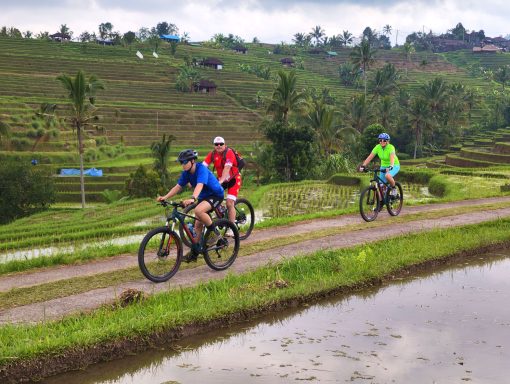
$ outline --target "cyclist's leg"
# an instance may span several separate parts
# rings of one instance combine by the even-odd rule
[[[226,204],[228,212],[228,217],[229,221],[234,222],[235,222],[235,217],[236,215],[234,206],[237,199],[238,195],[241,185],[241,180],[240,175],[236,175],[236,183],[231,187],[227,190]]]
[[[395,183],[394,178],[399,171],[400,169],[400,165],[394,165],[392,170],[387,170],[385,177],[388,183],[393,187],[395,186]]]

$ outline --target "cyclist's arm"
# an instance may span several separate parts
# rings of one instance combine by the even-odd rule
[[[177,183],[166,195],[162,196],[158,196],[156,201],[160,201],[168,199],[171,197],[172,197],[179,193],[183,188],[178,184]]]
[[[365,167],[370,163],[375,156],[375,153],[370,153],[370,155],[363,161],[362,166]]]
[[[230,164],[225,164],[222,174],[223,175],[219,178],[219,182],[220,184],[226,181],[228,181],[230,175],[230,171],[232,167],[232,165]]]
[[[394,152],[390,154],[390,167],[393,167],[394,165],[395,158],[395,154]]]

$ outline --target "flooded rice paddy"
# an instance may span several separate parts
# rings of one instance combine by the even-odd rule
[[[282,383],[309,382],[338,383],[348,382],[361,383],[508,383],[510,350],[510,250],[495,254],[488,254],[443,268],[430,274],[424,273],[351,295],[340,296],[303,308],[263,317],[235,328],[223,329],[180,341],[170,346],[113,362],[95,365],[85,370],[48,379],[45,383]]]

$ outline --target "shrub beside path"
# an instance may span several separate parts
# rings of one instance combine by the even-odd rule
[[[363,229],[356,229],[343,233],[294,243],[241,257],[240,256],[229,270],[220,272],[213,271],[205,265],[181,270],[167,283],[155,284],[144,279],[86,292],[70,296],[3,310],[0,311],[0,323],[34,322],[57,319],[73,313],[86,312],[113,301],[126,289],[136,289],[150,294],[180,287],[190,286],[213,279],[220,279],[229,273],[244,273],[271,262],[277,262],[287,258],[311,253],[324,249],[339,249],[376,241],[386,238],[428,230],[472,224],[494,220],[501,217],[510,217],[510,207],[492,210],[483,210],[431,219],[422,219],[374,227],[369,224]],[[43,270],[9,275],[0,277],[0,291],[7,291],[13,288],[21,288],[79,276],[91,275],[128,268],[137,265],[136,255],[123,255],[80,265],[55,267]],[[359,215],[347,215],[332,219],[316,219],[287,226],[255,231],[246,244],[292,236],[301,236],[307,233],[332,228],[339,228],[364,223]],[[467,206],[510,202],[510,197],[499,197],[420,206],[408,207],[402,212],[401,216]],[[380,215],[377,220],[389,220],[388,215]]]

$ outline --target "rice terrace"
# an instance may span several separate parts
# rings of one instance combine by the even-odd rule
[[[507,382],[510,339],[508,274],[510,266],[510,39],[467,29],[459,22],[443,33],[428,32],[421,26],[404,37],[389,25],[329,35],[319,24],[276,44],[217,32],[209,40],[197,41],[168,21],[133,31],[116,32],[109,22],[99,24],[98,31],[75,34],[63,23],[57,33],[21,31],[14,25],[0,28],[0,382],[86,383],[218,383],[357,382],[362,383]],[[232,178],[205,178],[206,164],[232,165]],[[223,202],[198,193],[213,191],[216,185],[226,190]],[[373,165],[381,180],[369,185]],[[363,209],[375,214],[373,221],[362,218]]]

